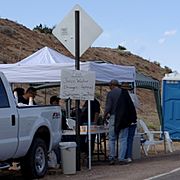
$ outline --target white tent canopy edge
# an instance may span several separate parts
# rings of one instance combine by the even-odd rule
[[[70,63],[42,64],[26,65],[22,65],[15,63],[17,64],[0,64],[0,71],[3,72],[10,83],[34,83],[55,82],[60,82],[61,80],[61,70],[64,69],[74,70],[76,68],[75,67],[74,63]],[[94,71],[96,74],[96,81],[98,81],[108,83],[111,79],[116,79],[120,82],[135,82],[136,76],[135,67],[133,66],[123,66],[112,64],[105,63],[85,62],[81,62],[80,65],[80,69],[86,71]]]

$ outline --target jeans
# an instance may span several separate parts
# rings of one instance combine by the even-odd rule
[[[132,158],[132,152],[133,144],[133,140],[135,132],[137,125],[135,124],[133,124],[129,126],[128,131],[127,147],[126,154],[126,158]]]
[[[115,134],[114,127],[115,116],[113,115],[111,115],[109,121],[109,160],[114,160],[115,158],[115,144],[117,143],[115,143],[117,139],[117,135]],[[127,146],[128,129],[129,128],[124,128],[126,129],[122,129],[118,135],[118,139],[119,139],[120,146],[118,154],[118,160],[121,161],[125,159],[126,152]]]

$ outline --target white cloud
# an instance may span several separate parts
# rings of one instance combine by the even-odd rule
[[[160,44],[164,44],[168,37],[174,36],[177,32],[177,30],[168,30],[170,31],[165,31],[163,34],[162,38],[158,40],[159,45]]]
[[[172,36],[176,34],[177,32],[177,30],[169,30],[171,31],[166,31],[164,32],[164,36],[168,37],[166,36]]]

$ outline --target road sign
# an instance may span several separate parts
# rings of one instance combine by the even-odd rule
[[[79,51],[80,56],[89,48],[96,39],[102,32],[102,28],[98,25],[96,23],[79,5],[75,5],[74,7],[69,13],[56,27],[52,32],[55,37],[75,56],[75,11],[79,11],[80,13],[80,53]]]

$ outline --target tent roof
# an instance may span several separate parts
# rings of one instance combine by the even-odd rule
[[[160,89],[160,84],[158,80],[152,78],[152,77],[144,75],[144,74],[136,72],[136,87],[149,89],[153,89],[157,90]]]
[[[156,104],[157,110],[159,117],[160,122],[162,126],[162,131],[164,127],[163,126],[163,118],[162,114],[161,99],[160,86],[160,82],[158,80],[151,78],[153,77],[147,76],[145,75],[140,73],[136,73],[136,87],[139,88],[149,89],[153,91],[154,93]]]
[[[43,48],[34,53],[17,63],[15,64],[22,65],[32,65],[37,64],[35,65],[40,64],[48,64],[65,63],[74,63],[74,59],[68,57],[50,48],[46,47]]]
[[[180,74],[176,72],[172,72],[174,73],[165,74],[165,77],[164,75],[163,80],[175,81],[179,81],[180,79]]]

